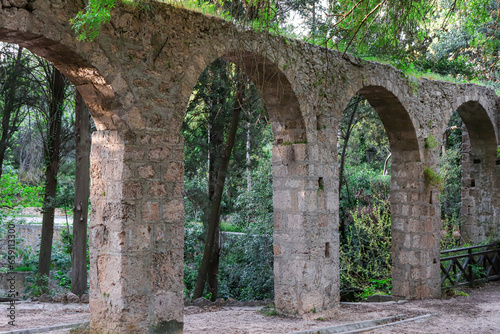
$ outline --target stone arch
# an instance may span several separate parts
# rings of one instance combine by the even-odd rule
[[[497,139],[494,125],[486,109],[480,101],[470,100],[459,105],[457,111],[464,124],[462,138],[462,188],[461,195],[462,199],[461,208],[461,236],[465,241],[475,243],[483,242],[498,232],[495,223],[494,209],[498,200],[494,191],[495,187],[495,167],[497,163]]]
[[[222,58],[234,63],[241,68],[257,87],[264,101],[269,113],[270,119],[273,125],[273,132],[276,144],[304,142],[306,139],[304,120],[301,113],[300,105],[289,80],[276,64],[265,57],[249,52],[230,52],[222,56]]]
[[[491,120],[486,110],[480,102],[476,101],[468,101],[463,103],[458,107],[457,111],[465,125],[469,136],[471,153],[473,155],[484,156],[485,160],[491,161],[495,160],[496,156],[497,141],[495,131],[494,124]]]
[[[362,88],[358,92],[366,98],[370,104],[377,112],[383,124],[388,136],[390,145],[392,151],[397,152],[393,156],[393,161],[420,162],[419,146],[417,136],[413,123],[408,113],[399,100],[395,95],[383,86],[370,85]]]
[[[333,272],[334,261],[332,257],[324,257],[325,245],[329,246],[333,236],[328,234],[322,235],[320,239],[312,233],[317,226],[319,206],[318,183],[322,183],[323,178],[309,175],[310,149],[306,139],[306,128],[299,101],[285,73],[279,69],[276,63],[264,57],[251,52],[225,52],[219,57],[238,65],[254,84],[264,100],[272,125],[274,139],[272,168],[273,172],[273,188],[274,230],[273,234],[275,303],[280,312],[292,314],[310,312],[314,309],[328,309],[338,304],[338,300],[332,292],[332,282],[324,280],[319,280],[314,275],[310,275],[310,268],[318,268],[325,277]],[[323,214],[321,224],[326,225],[326,218]],[[320,252],[321,256],[306,254]]]
[[[63,44],[40,35],[21,30],[15,30],[0,28],[0,41],[4,42],[17,44],[29,50],[35,54],[49,61],[69,80],[73,83],[80,93],[85,101],[96,124],[98,130],[115,130],[123,124],[116,112],[120,105],[111,86],[106,81],[99,71],[80,55]]]
[[[17,44],[52,63],[79,91],[87,105],[98,130],[92,135],[91,172],[91,184],[92,217],[89,226],[89,247],[91,267],[89,276],[91,301],[94,305],[100,305],[102,310],[107,308],[102,306],[102,290],[113,297],[121,295],[119,289],[113,289],[99,278],[103,276],[109,276],[111,272],[120,272],[117,268],[124,265],[118,256],[114,257],[117,247],[107,254],[109,244],[100,233],[113,225],[102,208],[114,207],[114,213],[121,212],[119,205],[122,191],[125,152],[123,135],[128,126],[122,118],[124,112],[114,90],[97,68],[91,64],[75,45],[77,39],[66,33],[64,27],[58,26],[57,22],[46,22],[41,26],[48,30],[40,29],[38,19],[22,9],[0,8],[0,41]],[[97,306],[91,313],[91,324],[97,327],[110,322],[110,312],[96,312]],[[97,264],[104,258],[109,259],[114,265],[98,267]],[[104,192],[110,195],[104,197]],[[116,279],[111,285],[115,285]]]
[[[357,92],[365,97],[378,114],[385,128],[392,154],[392,160],[390,190],[390,197],[392,241],[392,273],[393,295],[398,298],[419,299],[423,298],[436,297],[440,296],[439,275],[439,247],[438,230],[436,220],[435,196],[430,189],[425,188],[423,180],[423,166],[419,138],[410,114],[395,93],[382,85],[373,84],[362,87]]]

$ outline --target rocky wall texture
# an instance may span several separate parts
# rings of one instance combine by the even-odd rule
[[[182,331],[183,212],[183,141],[179,134],[189,97],[200,74],[214,60],[221,57],[240,66],[258,87],[268,109],[274,133],[273,168],[275,281],[276,307],[280,312],[292,314],[335,309],[339,304],[338,170],[337,131],[343,112],[353,94],[362,93],[379,113],[389,138],[393,159],[391,186],[391,203],[393,239],[393,275],[394,295],[403,298],[439,297],[439,240],[440,220],[439,191],[424,176],[424,169],[439,170],[439,144],[452,113],[458,110],[469,131],[472,147],[485,163],[495,162],[498,114],[497,98],[493,92],[483,87],[409,78],[390,66],[358,60],[354,57],[301,42],[258,33],[216,18],[158,3],[152,3],[149,11],[120,4],[112,13],[112,18],[95,41],[83,43],[76,40],[68,22],[84,4],[75,0],[7,0],[0,9],[0,40],[20,44],[51,61],[75,84],[87,103],[99,130],[93,137],[91,200],[93,209],[90,228],[91,268],[91,327],[94,332],[113,333],[173,333]],[[492,189],[498,185],[498,167],[494,167],[495,176],[477,185],[491,188],[478,198],[485,208],[472,207],[472,215],[490,215],[489,224],[498,229],[499,196]],[[485,175],[492,171],[489,167],[480,172]]]

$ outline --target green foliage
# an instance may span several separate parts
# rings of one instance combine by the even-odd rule
[[[65,289],[71,289],[71,277],[68,276],[67,273],[64,272],[60,270],[54,273],[54,278],[57,282],[58,280],[58,286],[59,286]]]
[[[392,293],[392,280],[393,279],[390,278],[386,279],[372,280],[368,283],[370,283],[365,289],[361,295],[360,298],[364,300],[371,296],[379,294],[386,295],[391,295]]]
[[[19,181],[16,174],[11,169],[6,173],[4,173],[0,179],[0,208],[4,207],[12,208],[21,206],[24,207],[42,207],[42,197],[43,187],[39,185],[34,185],[23,183]]]
[[[32,297],[39,297],[43,294],[45,293],[49,293],[49,279],[47,275],[33,274],[34,275],[27,276],[26,279],[26,288],[25,293],[28,295]]]
[[[435,148],[439,146],[439,143],[438,143],[433,135],[429,135],[431,136],[425,138],[424,141],[424,146],[426,149],[430,149]]]
[[[232,20],[231,12],[224,11],[224,8],[220,7],[218,2],[214,2],[193,0],[166,0],[164,2],[180,7],[196,11],[202,13],[206,15],[210,15],[226,19],[227,20]]]
[[[273,259],[272,236],[268,235],[257,234],[251,230],[244,235],[225,235],[225,244],[221,253],[221,261],[219,271],[220,278],[219,287],[219,296],[226,298],[231,297],[240,300],[260,300],[274,297]]]
[[[67,272],[71,269],[71,258],[72,240],[72,236],[71,231],[68,232],[65,228],[61,232],[61,241],[55,241],[53,247],[52,251],[51,264],[51,269],[60,270]]]
[[[445,133],[440,159],[440,166],[439,177],[442,183],[440,199],[441,205],[441,218],[442,222],[441,233],[441,249],[451,249],[460,245],[461,241],[458,237],[461,224],[461,188],[462,184],[461,173],[462,147],[462,122],[458,112],[454,112],[451,117]]]
[[[447,297],[452,298],[461,296],[465,297],[469,297],[469,294],[463,291],[453,287],[446,287],[442,289],[442,293],[443,297]]]
[[[457,240],[455,233],[459,231],[461,224],[460,210],[458,213],[454,212],[450,215],[447,211],[442,210],[442,215],[441,238],[440,237],[441,250],[453,249],[462,244],[461,243],[460,240]],[[446,205],[446,202],[442,202],[442,207]]]
[[[22,259],[20,263],[20,267],[29,268],[31,268],[31,271],[36,271],[38,267],[38,254],[29,246],[28,246],[23,249],[22,250]]]
[[[200,223],[185,221],[184,250],[184,295],[189,298],[191,298],[191,294],[194,290],[195,284],[196,284],[197,274],[201,260],[203,251],[203,242],[204,232],[203,225]]]
[[[272,188],[272,171],[271,162],[270,158],[260,159],[258,164],[251,173],[252,181],[252,188],[244,188],[236,199],[233,213],[229,216],[229,220],[233,225],[240,226],[241,231],[251,230],[260,234],[264,234],[271,235],[273,228],[273,211]]]
[[[441,155],[440,162],[440,169],[439,176],[443,185],[441,194],[442,212],[442,217],[460,216],[461,200],[461,187],[462,183],[461,176],[461,153],[462,152],[450,149],[445,151],[445,153]]]
[[[472,274],[473,280],[475,279],[479,279],[487,277],[486,276],[486,269],[482,266],[476,264],[472,264],[471,263],[470,268]],[[474,281],[471,282],[471,283],[472,284]]]
[[[429,167],[425,167],[423,173],[424,179],[426,183],[426,185],[432,187],[436,187],[440,189],[442,188],[442,180],[439,174]]]
[[[83,325],[79,325],[77,328],[71,329],[70,329],[69,333],[74,334],[90,334],[90,328],[89,323],[87,323]]]
[[[92,41],[99,35],[99,31],[102,25],[103,24],[109,22],[111,18],[111,11],[115,6],[116,0],[89,0],[89,2],[85,9],[85,12],[79,11],[75,18],[71,19],[70,22],[73,28],[77,34],[77,38],[82,41],[88,40]]]
[[[474,78],[474,70],[473,65],[469,62],[465,56],[460,56],[456,59],[451,59],[443,58],[439,59],[431,58],[425,58],[416,60],[413,64],[417,70],[424,72],[437,74],[445,76],[451,76],[457,78],[461,78],[470,80]]]
[[[230,297],[240,300],[248,300],[272,298],[273,294],[273,264],[272,237],[268,235],[255,234],[259,231],[248,231],[244,235],[227,233],[223,234],[224,243],[221,250],[219,270],[219,296],[226,298]],[[187,223],[185,231],[185,248],[184,283],[185,287],[184,296],[190,298],[195,286],[203,249],[203,229],[201,224]]]
[[[221,221],[221,231],[230,232],[241,232],[243,231],[241,227],[237,225],[234,225],[230,223],[225,221]]]
[[[259,311],[265,316],[278,316],[279,314],[276,310],[274,304],[270,304],[270,305],[264,307]]]
[[[14,256],[17,267],[14,267],[14,271],[30,271],[35,268],[35,264],[32,260],[32,252],[31,247],[21,247],[21,243],[24,241],[18,227],[26,222],[22,219],[17,219],[13,216],[10,216],[16,212],[9,211],[9,214],[8,214],[0,210],[0,239],[4,238],[5,241],[9,229],[14,225],[15,234],[16,238],[16,248],[14,254],[9,254],[6,246],[1,255],[3,259],[7,260],[10,256]],[[10,270],[9,266],[5,266],[2,270],[8,271]]]
[[[360,287],[369,291],[373,291],[377,288],[377,284],[390,281],[392,264],[391,255],[391,222],[388,199],[384,198],[373,197],[371,204],[364,206],[360,206],[351,212],[353,222],[346,227],[345,238],[341,245],[340,252],[340,273],[341,283],[343,287]]]
[[[347,166],[346,171],[346,185],[342,189],[339,206],[341,223],[345,225],[352,223],[352,216],[350,212],[359,206],[370,205],[374,196],[378,198],[387,198],[390,187],[390,175],[380,175],[380,171],[372,169],[373,167],[367,163],[363,163],[359,165],[352,164]]]

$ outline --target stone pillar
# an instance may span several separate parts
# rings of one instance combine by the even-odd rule
[[[90,293],[91,331],[97,333],[182,333],[183,325],[183,203],[182,199],[183,187],[182,142],[179,137],[169,136],[163,131],[147,131],[124,134],[112,131],[100,131],[93,134],[91,158],[91,194],[92,210],[90,226]]]
[[[462,126],[462,192],[461,215],[462,220],[461,229],[461,235],[465,242],[476,244],[482,243],[493,237],[497,231],[493,207],[495,170],[495,163],[494,157],[488,157],[485,153],[484,147],[472,147],[468,132],[465,126]]]
[[[314,154],[314,146],[307,144],[293,144],[280,142],[273,147],[273,188],[274,216],[274,258],[275,304],[280,313],[301,315],[308,312],[315,312],[334,308],[339,305],[338,240],[338,232],[332,222],[335,215],[327,213],[334,211],[327,199],[333,188],[332,176],[325,174],[327,169],[322,170],[322,165]]]
[[[392,252],[392,272],[393,294],[396,298],[411,299],[436,298],[440,297],[440,240],[439,236],[440,210],[438,196],[439,192],[427,185],[423,177],[423,165],[419,162],[410,162],[394,161],[392,165],[391,188]]]
[[[495,162],[493,174],[493,179],[494,185],[492,190],[493,194],[493,204],[492,202],[493,209],[493,213],[492,222],[489,234],[490,238],[494,240],[500,240],[500,158],[496,158]]]

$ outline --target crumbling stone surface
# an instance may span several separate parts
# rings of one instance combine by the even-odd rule
[[[56,293],[52,298],[54,302],[59,303],[63,303],[67,302],[67,299],[66,294],[62,293],[58,292],[60,293]]]
[[[75,294],[71,292],[69,292],[66,294],[66,298],[69,303],[80,303],[80,297]]]
[[[83,303],[89,303],[89,295],[87,294],[82,294],[82,296],[80,298],[80,302]]]
[[[494,92],[484,87],[409,78],[390,66],[343,56],[337,52],[297,41],[257,33],[222,20],[161,3],[151,3],[152,11],[143,11],[122,4],[113,10],[111,22],[103,27],[100,36],[93,42],[78,42],[68,22],[84,4],[76,0],[4,0],[0,9],[0,40],[19,44],[53,62],[76,86],[87,103],[98,128],[92,139],[91,167],[90,280],[91,331],[98,333],[181,333],[183,317],[183,141],[180,130],[188,101],[198,77],[211,62],[221,57],[240,66],[258,87],[269,111],[274,136],[273,157],[274,244],[275,305],[279,312],[299,315],[339,307],[338,165],[337,134],[343,111],[354,94],[361,93],[377,111],[386,129],[392,152],[391,204],[393,243],[393,295],[397,298],[427,298],[440,296],[439,262],[440,222],[439,190],[424,179],[423,172],[427,167],[437,171],[442,137],[452,113],[458,109],[468,131],[470,150],[464,150],[463,212],[468,218],[462,233],[474,240],[499,233],[500,192],[496,191],[500,178],[496,149],[498,130],[498,101]]]
[[[45,293],[43,294],[37,298],[37,301],[40,302],[51,302],[53,300],[49,294]]]

